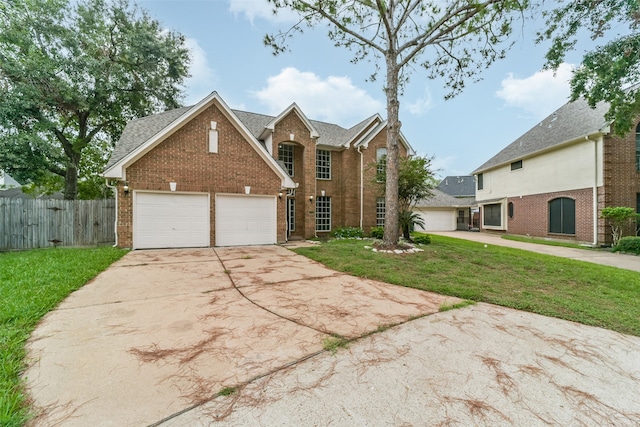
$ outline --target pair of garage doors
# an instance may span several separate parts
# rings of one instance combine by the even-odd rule
[[[134,192],[133,231],[133,245],[134,249],[155,248],[205,247],[211,246],[210,235],[210,194]],[[277,243],[277,204],[275,196],[239,195],[219,195],[215,195],[215,246],[228,246],[270,244]]]

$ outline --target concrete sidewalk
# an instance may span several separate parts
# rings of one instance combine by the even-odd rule
[[[509,247],[545,254],[588,262],[640,272],[640,256],[616,253],[600,250],[581,249],[522,242],[502,239],[500,235],[491,233],[481,232],[453,231],[455,232],[430,232],[430,234],[462,239],[479,242],[484,244]]]

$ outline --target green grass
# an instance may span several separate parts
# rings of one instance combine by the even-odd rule
[[[336,353],[338,349],[347,347],[349,343],[349,340],[343,337],[337,335],[331,336],[333,337],[324,338],[322,342],[324,350],[328,351],[332,354]]]
[[[126,251],[110,247],[98,248],[64,248],[37,250],[21,252],[0,253],[0,293],[1,297],[0,312],[0,426],[7,427],[19,426],[25,423],[29,415],[29,409],[20,376],[25,367],[25,343],[30,334],[43,316],[58,305],[68,294],[82,286],[112,263],[124,255]]]
[[[538,244],[553,246],[566,247],[571,248],[591,250],[597,249],[590,246],[568,241],[552,240],[541,238],[537,238],[524,236],[514,235],[504,235],[500,238],[507,240]]]
[[[343,240],[331,241],[322,245],[294,249],[299,253],[324,264],[333,269],[354,275],[474,301],[496,304],[640,336],[640,274],[636,272],[493,245],[486,249],[482,243],[433,235],[431,245],[423,246],[424,252],[402,255],[376,253],[363,249],[367,242]]]

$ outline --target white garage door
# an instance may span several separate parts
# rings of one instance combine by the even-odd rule
[[[210,246],[210,223],[209,194],[152,193],[140,192],[134,192],[134,215],[133,245],[134,249],[153,248],[206,247]]]
[[[275,244],[277,240],[277,204],[275,196],[231,195],[216,195],[215,212],[216,219],[215,226],[215,246],[259,245],[264,244]]]
[[[423,219],[425,225],[424,230],[420,227],[416,226],[416,231],[456,231],[456,219],[454,210],[427,210],[425,211],[416,211]]]

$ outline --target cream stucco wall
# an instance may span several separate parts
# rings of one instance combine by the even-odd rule
[[[483,173],[483,189],[476,192],[476,198],[478,202],[503,198],[588,188],[603,185],[603,137],[598,137],[595,142],[586,140],[572,144],[528,158],[523,158],[523,168],[511,171],[510,163]]]

